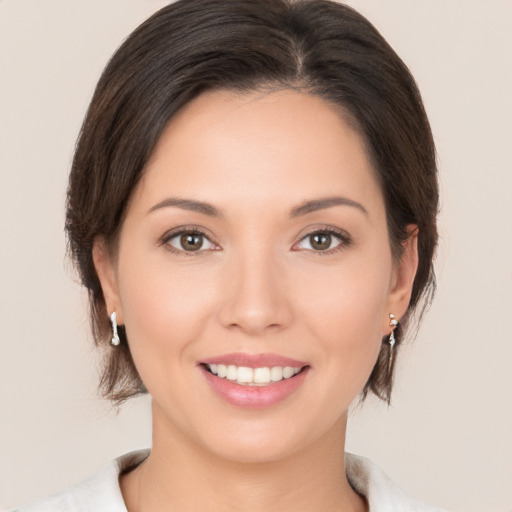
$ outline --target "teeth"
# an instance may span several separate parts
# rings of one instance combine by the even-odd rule
[[[237,380],[237,367],[233,365],[229,365],[227,368],[226,377],[226,379],[233,381]]]
[[[237,377],[236,379],[238,383],[252,383],[253,381],[253,373],[254,373],[252,368],[244,367],[238,367],[237,372]]]
[[[294,374],[294,369],[291,367],[287,367],[283,368],[283,378],[289,378],[293,376]]]
[[[270,371],[271,375],[271,380],[274,381],[279,381],[283,379],[283,368],[281,367],[272,367]]]
[[[239,384],[244,385],[266,385],[272,382],[277,382],[291,377],[299,373],[302,369],[301,367],[269,367],[251,368],[242,366],[238,367],[234,365],[212,364],[207,366],[211,373],[221,378],[225,378],[231,381],[235,381]]]
[[[270,368],[266,367],[262,368],[258,368],[254,369],[253,376],[253,380],[255,384],[268,384],[271,380],[271,372]]]

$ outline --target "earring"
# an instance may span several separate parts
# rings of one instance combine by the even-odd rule
[[[398,325],[399,322],[396,319],[395,315],[391,313],[389,316],[390,319],[389,326],[392,327],[389,337],[388,342],[390,347],[389,354],[389,355],[388,367],[390,371],[391,369],[393,357],[393,350],[396,342],[394,334],[394,330]]]
[[[112,346],[116,346],[120,345],[120,340],[117,329],[117,316],[115,310],[111,315],[110,319],[112,324],[113,335],[111,340],[111,344]]]

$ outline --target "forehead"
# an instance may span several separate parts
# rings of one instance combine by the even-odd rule
[[[166,194],[190,196],[212,202],[225,200],[242,207],[249,204],[285,205],[318,196],[332,195],[337,193],[370,203],[382,203],[382,197],[362,138],[345,120],[339,109],[322,99],[305,93],[289,90],[274,92],[254,92],[241,94],[227,91],[217,91],[204,93],[188,104],[168,123],[146,168],[136,196],[146,207],[163,199]]]

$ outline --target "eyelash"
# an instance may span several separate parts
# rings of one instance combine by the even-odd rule
[[[340,244],[333,248],[324,251],[314,250],[309,249],[307,251],[312,253],[313,255],[324,256],[330,255],[341,251],[347,248],[352,242],[350,235],[346,231],[327,226],[325,227],[316,228],[313,230],[308,232],[303,236],[301,238],[299,242],[301,242],[307,238],[315,235],[316,234],[326,234],[338,239]]]
[[[299,243],[309,237],[319,234],[324,234],[333,236],[339,240],[340,244],[333,248],[324,251],[305,249],[315,255],[324,256],[339,252],[349,246],[352,242],[350,235],[345,231],[329,227],[320,227],[309,232],[300,238]],[[187,251],[177,249],[168,243],[170,240],[184,234],[190,234],[205,237],[209,242],[214,244],[205,232],[195,227],[183,227],[175,231],[167,232],[161,239],[160,244],[166,246],[166,249],[175,254],[187,256],[201,256],[210,250]]]
[[[161,241],[161,245],[165,245],[166,249],[173,253],[178,255],[191,256],[202,256],[206,252],[205,250],[191,251],[186,251],[177,249],[168,243],[170,240],[184,234],[189,234],[196,235],[204,237],[212,243],[209,236],[204,232],[195,227],[186,227],[186,226],[175,231],[168,232],[162,237]]]

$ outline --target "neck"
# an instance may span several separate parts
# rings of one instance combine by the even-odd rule
[[[150,512],[163,510],[208,510],[219,512],[252,510],[250,512],[323,511],[348,511],[361,512],[366,510],[365,502],[350,486],[345,474],[344,451],[346,417],[339,421],[327,435],[297,453],[275,460],[263,462],[242,462],[221,458],[195,443],[157,416],[161,413],[153,406],[153,447],[150,455],[140,466],[121,478],[121,488],[129,512]]]

